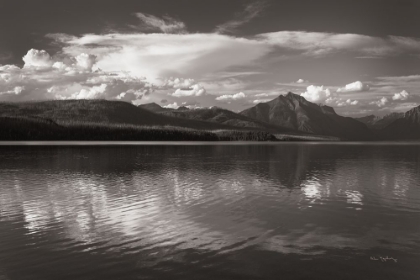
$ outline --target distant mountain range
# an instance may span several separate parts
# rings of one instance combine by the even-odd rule
[[[374,115],[364,116],[366,117],[354,118],[357,120],[367,125],[367,127],[371,128],[372,129],[382,129],[384,128],[396,120],[404,117],[404,113],[393,113],[380,117]]]
[[[362,140],[407,140],[420,139],[420,106],[405,113],[393,113],[384,117],[368,116],[355,119],[338,115],[332,107],[312,103],[300,96],[289,92],[266,103],[260,103],[239,113],[216,107],[195,109],[190,109],[183,107],[176,109],[164,108],[156,103],[152,103],[135,106],[129,103],[118,101],[94,100],[70,100],[20,103],[0,103],[0,125],[7,125],[7,129],[11,130],[11,123],[22,123],[22,119],[11,122],[12,118],[25,118],[25,127],[29,127],[28,122],[37,123],[44,130],[48,127],[54,130],[57,125],[67,127],[78,125],[112,126],[113,131],[118,127],[122,126],[163,127],[169,126],[206,131],[259,131],[271,133],[280,139],[311,140],[321,139]],[[59,128],[61,135],[68,135],[62,132],[64,128]],[[124,133],[131,133],[125,127]],[[17,136],[25,132],[20,130]],[[270,139],[265,136],[258,138]],[[252,139],[253,135],[247,138]],[[106,134],[105,129],[102,134]]]
[[[404,139],[420,139],[420,105],[410,110],[384,128],[380,132],[380,137],[383,139],[395,140]]]
[[[215,106],[210,108],[189,109],[186,107],[180,107],[177,109],[172,109],[164,108],[155,103],[148,103],[150,104],[139,105],[139,108],[145,109],[149,111],[170,117],[204,121],[208,122],[217,123],[230,126],[245,128],[255,128],[268,130],[274,132],[280,132],[293,131],[293,128],[287,128],[280,125],[268,123],[239,114]]]
[[[38,117],[51,120],[59,124],[83,123],[106,124],[124,124],[146,126],[172,126],[197,129],[205,129],[209,130],[218,129],[233,129],[234,127],[217,123],[207,122],[196,120],[189,120],[181,118],[175,118],[151,112],[149,110],[143,109],[126,102],[118,101],[96,100],[57,100],[55,101],[36,102],[14,103],[0,103],[0,116]]]
[[[344,140],[383,140],[400,139],[407,140],[420,138],[417,126],[420,122],[413,119],[414,111],[420,107],[414,109],[406,113],[392,113],[383,117],[379,117],[371,115],[366,117],[356,118],[344,117],[337,114],[332,107],[315,104],[306,100],[302,96],[289,92],[288,94],[279,96],[271,101],[264,103],[260,103],[239,113],[235,113],[228,110],[216,107],[197,109],[189,109],[185,107],[181,107],[177,109],[172,109],[164,108],[155,103],[140,105],[139,107],[159,114],[173,117],[214,122],[237,127],[251,127],[268,130],[279,129],[311,134],[334,136]],[[394,131],[399,127],[399,135],[394,135],[390,130]]]

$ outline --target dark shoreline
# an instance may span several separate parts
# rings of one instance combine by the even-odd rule
[[[51,120],[40,118],[14,117],[0,117],[0,141],[281,141],[269,132],[261,131],[231,130],[201,130],[168,126],[141,126],[121,124],[104,124],[86,123],[58,124]]]

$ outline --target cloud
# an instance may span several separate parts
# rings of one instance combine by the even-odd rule
[[[159,102],[163,104],[164,104],[168,102],[168,100],[167,99],[163,99]]]
[[[222,24],[217,26],[215,30],[216,33],[232,33],[236,31],[239,27],[247,23],[253,19],[259,16],[266,7],[266,2],[264,1],[259,1],[246,5],[243,11],[237,14],[236,14],[235,18]]]
[[[357,100],[353,100],[349,99],[345,102],[348,104],[352,105],[356,105],[360,102]]]
[[[67,96],[63,96],[59,94],[55,96],[58,97],[58,99],[91,99],[100,98],[104,94],[106,90],[108,85],[106,84],[101,84],[101,85],[88,88],[83,88],[78,92],[71,94],[73,95]]]
[[[185,79],[181,78],[175,78],[171,77],[171,78],[165,80],[163,87],[166,87],[178,89],[189,88],[196,84],[195,80],[190,78]]]
[[[386,105],[389,101],[388,98],[384,97],[383,97],[377,101],[370,102],[369,104],[379,106],[377,107],[382,107]]]
[[[278,93],[262,93],[258,94],[255,94],[254,97],[265,97],[278,95]]]
[[[271,99],[256,99],[255,101],[254,99],[252,103],[256,104],[261,103],[265,103],[271,101]]]
[[[206,89],[209,93],[220,94],[229,94],[233,92],[237,92],[243,90],[246,86],[247,85],[244,81],[234,78],[226,78],[228,79],[217,80],[213,80],[201,83]]]
[[[340,51],[360,53],[372,57],[384,56],[411,53],[420,53],[420,39],[403,37],[389,36],[384,38],[355,34],[344,34],[316,32],[294,31],[280,31],[276,32],[266,33],[255,36],[255,38],[277,47],[300,51],[305,55],[318,57],[336,53]]]
[[[296,82],[296,83],[301,84],[307,83],[309,82],[303,79],[298,79]]]
[[[216,100],[221,101],[225,101],[238,100],[243,99],[247,96],[242,92],[237,93],[232,95],[223,95],[216,98]]]
[[[358,100],[354,100],[348,99],[345,101],[337,101],[336,104],[338,107],[341,107],[349,105],[358,105],[359,101]]]
[[[87,54],[85,53],[83,53],[75,57],[77,64],[77,66],[85,70],[91,71],[94,64],[95,64],[96,60],[96,56]]]
[[[232,67],[248,66],[269,54],[274,55],[281,53],[289,58],[298,57],[302,55],[319,57],[339,53],[359,55],[382,56],[404,54],[420,54],[420,49],[416,48],[414,43],[409,44],[401,38],[397,40],[392,37],[381,38],[356,34],[344,34],[296,31],[282,31],[278,32],[260,34],[252,37],[235,37],[221,34],[207,33],[183,34],[147,34],[141,33],[123,34],[119,33],[103,34],[87,34],[77,37],[64,34],[53,34],[47,35],[63,47],[61,52],[69,56],[75,57],[83,53],[96,56],[96,67],[107,72],[123,71],[139,77],[144,77],[153,83],[157,83],[160,79],[170,77],[190,77],[196,79],[201,79],[209,75],[217,77],[218,73],[229,73],[229,70],[235,72]],[[295,85],[305,85],[306,80],[300,79]],[[294,51],[291,53],[284,52],[284,49]]]
[[[392,96],[392,100],[407,100],[409,98],[410,94],[405,90],[404,90],[399,93],[395,93],[393,97]]]
[[[182,102],[182,106],[187,107],[189,109],[200,109],[204,107],[199,106],[200,104],[201,103],[193,100],[190,101]]]
[[[393,109],[396,111],[402,112],[406,112],[420,105],[416,102],[408,102],[406,103],[398,103]]]
[[[46,68],[50,67],[53,63],[51,56],[44,50],[40,50],[32,49],[27,52],[27,53],[23,58],[24,63],[25,61],[24,67],[31,67]]]
[[[378,80],[392,83],[405,82],[420,81],[420,75],[410,75],[408,76],[393,76],[379,77],[377,78]]]
[[[324,88],[324,86],[317,86],[312,85],[308,86],[305,92],[300,95],[309,101],[314,102],[323,102],[329,100],[331,100],[334,96],[328,88]]]
[[[139,28],[143,30],[158,31],[165,33],[186,33],[186,25],[182,22],[168,16],[161,18],[148,14],[142,13],[136,13],[135,15],[144,23]]]
[[[115,99],[123,101],[136,103],[140,101],[142,98],[142,97],[146,95],[145,91],[139,90],[129,89],[128,91],[122,92],[118,95],[115,98]]]
[[[188,88],[178,88],[174,93],[170,94],[175,97],[197,96],[201,96],[206,93],[206,91],[204,87],[199,84],[195,84]]]
[[[96,66],[104,71],[112,72],[121,71],[129,72],[138,77],[145,77],[152,82],[156,82],[163,77],[177,76],[192,77],[198,77],[226,69],[233,66],[246,65],[267,54],[271,47],[261,42],[251,39],[239,38],[218,34],[121,34],[116,33],[102,35],[88,34],[78,37],[65,37],[56,34],[50,36],[58,42],[66,40],[61,51],[68,56],[78,56],[81,52],[97,56]]]
[[[95,56],[82,53],[74,57],[69,56],[61,57],[62,61],[56,61],[44,50],[38,50],[32,49],[22,58],[25,62],[24,67],[20,68],[14,65],[8,65],[0,66],[0,88],[4,89],[1,93],[2,100],[12,101],[35,100],[58,99],[91,99],[95,98],[108,99],[118,99],[133,102],[140,99],[145,95],[150,94],[154,89],[152,85],[144,80],[122,73],[108,73],[97,69],[93,72],[93,67],[96,60]]]
[[[337,92],[341,92],[345,93],[352,92],[357,92],[368,91],[370,88],[370,86],[359,81],[357,81],[346,85],[345,87],[337,89]]]
[[[174,102],[174,103],[166,105],[167,106],[163,106],[163,108],[174,109],[178,109],[180,106],[176,103],[178,102]]]
[[[17,95],[21,93],[22,93],[22,91],[26,88],[23,86],[17,86],[15,87],[10,90],[5,91],[1,92],[0,91],[0,95],[7,94],[13,94]]]

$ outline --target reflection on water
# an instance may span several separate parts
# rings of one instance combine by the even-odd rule
[[[372,279],[372,275],[386,279],[419,279],[420,253],[420,146],[396,146],[276,144],[272,145],[159,146],[45,147],[0,147],[0,279],[278,279],[279,274],[285,279],[343,279],[343,270],[347,278]],[[371,255],[387,255],[398,258],[398,263],[381,264],[370,260]]]

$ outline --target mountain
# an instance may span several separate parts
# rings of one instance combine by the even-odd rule
[[[367,127],[371,128],[372,129],[382,129],[384,128],[396,120],[401,118],[404,117],[404,113],[393,113],[389,114],[384,116],[385,117],[380,117],[373,115],[358,118],[354,118],[357,120],[367,125]]]
[[[244,116],[274,125],[285,127],[303,132],[324,135],[334,136],[348,140],[370,140],[374,139],[374,134],[368,129],[366,125],[352,118],[340,116],[336,113],[332,107],[311,103],[304,98],[290,92],[286,95],[281,95],[275,99],[266,103],[260,103],[253,107],[239,113]]]
[[[211,131],[176,127],[152,127],[121,124],[73,123],[64,125],[60,125],[50,120],[37,117],[0,116],[0,141],[279,141],[274,135],[264,131],[215,130]]]
[[[139,105],[143,108],[147,108],[152,111],[170,117],[194,120],[198,120],[222,124],[231,126],[240,127],[256,128],[279,132],[292,131],[292,129],[283,127],[276,125],[270,124],[239,114],[235,113],[231,111],[214,106],[210,108],[189,109],[186,107],[180,107],[176,110],[172,109],[165,109],[154,103],[148,103],[150,104]]]
[[[217,123],[188,119],[176,118],[155,113],[150,111],[122,101],[92,100],[56,100],[54,101],[16,103],[0,103],[0,116],[36,117],[51,120],[59,124],[73,124],[77,123],[94,124],[123,124],[147,126],[173,126],[206,130],[223,129],[233,129],[234,127]]]
[[[410,110],[403,115],[403,117],[396,120],[386,127],[380,131],[381,138],[388,140],[407,140],[420,139],[420,105]]]
[[[161,112],[169,110],[172,110],[170,109],[164,108],[159,105],[155,103],[150,103],[146,104],[142,104],[137,107],[153,112]]]

